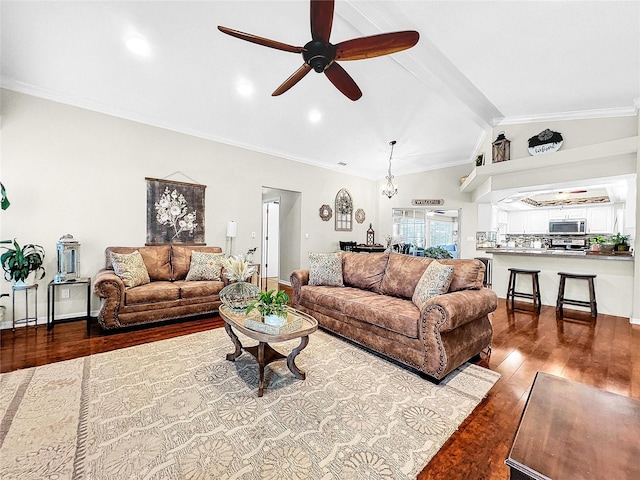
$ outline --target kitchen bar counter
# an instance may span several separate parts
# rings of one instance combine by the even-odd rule
[[[603,259],[612,260],[633,261],[635,257],[627,252],[621,254],[613,252],[606,254],[597,252],[574,250],[552,249],[517,248],[490,248],[483,250],[487,253],[494,254],[513,255],[534,256],[587,259]]]
[[[510,268],[533,269],[540,270],[539,278],[542,304],[555,307],[559,283],[559,272],[565,272],[583,274],[595,274],[595,289],[599,313],[630,318],[632,310],[632,305],[635,261],[633,255],[612,255],[593,254],[582,251],[524,248],[486,248],[482,250],[492,256],[492,288],[501,299],[506,297]],[[586,282],[577,280],[567,280],[565,293],[567,298],[579,300],[588,300],[588,290]],[[526,276],[519,276],[518,280],[517,291],[531,292],[531,280]],[[581,307],[572,307],[582,311]]]

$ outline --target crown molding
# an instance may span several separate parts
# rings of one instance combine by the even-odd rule
[[[630,116],[636,116],[640,106],[640,99],[636,99],[633,107],[624,107],[567,112],[563,112],[539,115],[521,116],[517,116],[498,118],[493,118],[493,126],[544,122],[576,120],[619,117]]]

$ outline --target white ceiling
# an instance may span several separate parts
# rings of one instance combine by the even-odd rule
[[[251,44],[220,33],[217,24],[294,45],[303,45],[310,40],[308,1],[251,1],[41,2],[1,0],[1,86],[90,109],[373,179],[385,178],[391,140],[397,140],[392,167],[396,175],[471,162],[487,129],[496,122],[560,118],[564,115],[632,114],[640,96],[640,1],[336,1],[331,42],[397,30],[417,30],[422,38],[414,48],[389,56],[341,63],[361,88],[364,96],[354,103],[339,93],[325,77],[313,72],[279,98],[270,93],[302,64],[302,56]],[[126,39],[135,34],[147,40],[151,50],[147,57],[134,56],[125,46]],[[244,97],[237,92],[239,82],[253,88],[253,93]],[[321,120],[314,124],[307,119],[313,109],[321,113]]]

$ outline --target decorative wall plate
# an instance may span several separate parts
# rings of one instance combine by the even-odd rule
[[[357,222],[357,223],[361,224],[365,221],[366,217],[365,211],[362,209],[360,208],[356,210],[355,214],[355,218]]]
[[[321,206],[319,210],[319,214],[320,218],[324,221],[329,221],[332,217],[333,211],[332,213],[332,209],[328,204],[327,206],[326,204]]]

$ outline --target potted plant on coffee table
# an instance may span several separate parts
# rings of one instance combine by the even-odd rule
[[[0,263],[5,273],[5,279],[9,281],[14,281],[17,286],[23,286],[27,277],[34,271],[37,279],[41,279],[45,276],[45,270],[43,264],[45,252],[43,247],[35,244],[25,244],[22,248],[14,238],[13,243],[13,247],[2,246],[6,251],[0,255]],[[39,278],[38,277],[38,272],[42,272]]]
[[[260,292],[258,299],[251,303],[246,310],[246,314],[250,313],[253,309],[257,309],[264,319],[265,324],[277,326],[280,326],[284,324],[287,318],[287,306],[290,299],[287,293],[283,290],[278,291],[272,290],[265,292]]]

